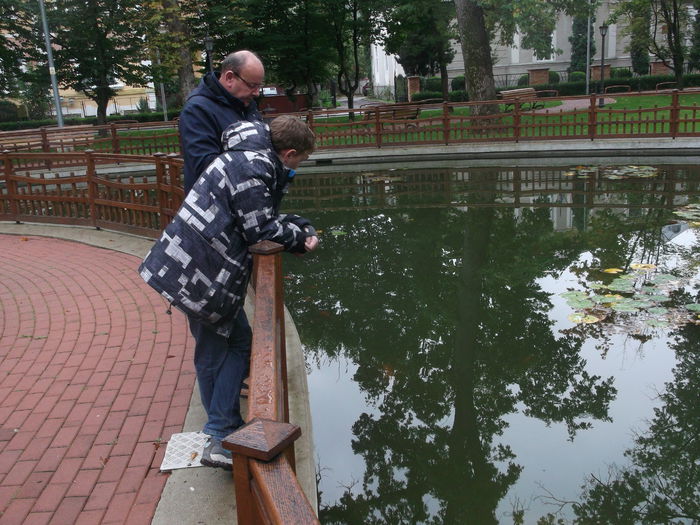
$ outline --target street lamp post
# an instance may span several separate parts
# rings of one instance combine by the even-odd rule
[[[601,42],[601,58],[600,81],[600,90],[599,90],[601,97],[599,100],[599,107],[604,107],[604,69],[605,47],[605,38],[607,34],[608,28],[607,24],[603,23],[599,28],[602,39]]]
[[[212,59],[213,45],[213,40],[208,34],[204,40],[205,47],[207,54],[207,61],[209,65],[209,71],[213,73],[214,72]]]
[[[39,4],[43,28],[48,59],[49,72],[54,96],[54,101],[56,110],[57,122],[58,127],[64,127],[63,118],[55,71],[52,52],[50,36],[45,12],[44,1],[42,0],[38,0]]]

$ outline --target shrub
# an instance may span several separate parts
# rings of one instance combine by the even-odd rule
[[[422,91],[418,93],[415,93],[412,97],[413,101],[421,101],[431,99],[438,99],[443,100],[442,91]]]
[[[549,71],[548,76],[549,74],[549,84],[558,84],[560,81],[560,76],[557,72],[553,71]]]
[[[422,83],[422,91],[433,91],[442,92],[442,84],[441,77],[430,77],[422,79],[421,85]]]
[[[449,98],[450,102],[467,102],[469,101],[468,94],[465,90],[455,90],[451,92],[450,91]]]
[[[627,68],[612,68],[611,71],[611,77],[614,78],[630,78],[634,75],[633,74],[631,70]]]
[[[569,74],[568,79],[569,82],[574,82],[585,81],[586,75],[586,73],[581,71],[574,71]]]
[[[18,107],[10,101],[4,100],[0,100],[0,122],[16,121],[19,117],[18,112]]]
[[[525,74],[520,76],[517,82],[517,86],[520,87],[528,86],[529,84],[529,74]]]
[[[466,91],[465,77],[462,75],[456,77],[451,80],[451,84],[450,87],[452,91],[457,91],[461,90]]]

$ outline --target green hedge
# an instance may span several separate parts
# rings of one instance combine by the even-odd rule
[[[0,131],[7,131],[25,129],[34,129],[46,126],[56,126],[56,119],[29,120],[10,122],[0,122]],[[139,122],[156,122],[163,121],[163,112],[149,112],[124,115],[111,115],[107,117],[107,122],[131,121],[135,120]],[[84,125],[94,125],[98,122],[96,117],[75,118],[76,117],[66,117],[63,124],[67,126]],[[170,121],[179,115],[180,109],[167,112]]]
[[[451,83],[450,87],[451,91],[465,91],[466,89],[465,79],[464,74],[460,76],[454,77],[451,81]]]

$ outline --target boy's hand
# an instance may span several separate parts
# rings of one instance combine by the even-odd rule
[[[318,237],[315,235],[308,237],[305,240],[305,248],[306,252],[310,252],[314,250],[315,250],[318,245],[319,241]]]

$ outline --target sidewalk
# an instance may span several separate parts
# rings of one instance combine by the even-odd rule
[[[196,391],[190,337],[184,317],[178,310],[166,315],[167,304],[138,277],[136,267],[153,242],[148,239],[88,228],[0,223],[0,399],[0,524],[160,524],[235,523],[235,506],[231,473],[203,467],[165,473],[158,472],[168,440],[173,433],[201,429],[203,414]],[[304,488],[315,495],[313,453],[303,360],[293,323],[288,319],[288,336],[297,355],[289,366],[292,421],[305,429],[297,447],[297,472]]]

